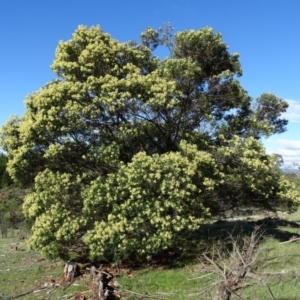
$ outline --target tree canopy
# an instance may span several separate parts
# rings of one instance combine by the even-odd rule
[[[173,36],[171,26],[167,25],[158,30],[147,28],[141,35],[141,43],[131,42],[121,43],[102,31],[100,27],[79,26],[69,41],[61,41],[58,45],[52,69],[58,77],[25,99],[26,111],[21,118],[14,116],[2,127],[1,145],[8,154],[8,171],[13,179],[25,185],[32,185],[32,192],[26,196],[24,207],[25,216],[34,222],[32,236],[28,243],[48,257],[69,255],[76,248],[95,258],[123,259],[133,254],[143,257],[150,257],[156,253],[179,245],[181,240],[208,218],[222,214],[234,207],[291,208],[299,201],[296,191],[277,171],[275,157],[266,154],[260,139],[275,133],[285,132],[287,121],[279,116],[288,108],[286,102],[270,93],[264,94],[257,99],[252,99],[237,80],[242,74],[238,53],[230,53],[220,34],[209,28],[179,32]],[[153,54],[157,46],[167,46],[171,56],[161,60]]]

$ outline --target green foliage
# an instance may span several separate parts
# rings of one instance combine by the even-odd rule
[[[110,257],[115,253],[115,259],[125,258],[130,254],[135,253],[140,257],[150,257],[163,249],[175,247],[179,250],[184,247],[184,239],[206,219],[237,207],[245,207],[273,209],[291,209],[299,201],[298,196],[292,185],[277,172],[273,172],[274,158],[266,155],[261,143],[253,138],[242,141],[236,136],[231,145],[222,146],[215,150],[214,156],[206,152],[198,151],[196,147],[185,142],[181,143],[179,152],[160,155],[147,156],[143,151],[137,154],[129,164],[121,166],[118,173],[113,173],[104,181],[100,179],[94,182],[85,194],[85,206],[84,211],[96,221],[94,228],[88,232],[85,241],[89,246],[92,257]],[[108,211],[107,216],[94,214],[100,211]],[[112,254],[111,249],[117,249]],[[238,163],[238,170],[234,165]]]
[[[27,110],[21,118],[14,116],[3,126],[1,133],[1,146],[8,154],[7,168],[11,177],[25,186],[33,186],[32,192],[27,196],[23,207],[26,216],[33,224],[33,234],[29,241],[30,246],[41,251],[46,257],[67,256],[73,251],[89,252],[91,257],[123,259],[131,255],[147,258],[165,249],[170,249],[184,244],[183,240],[207,218],[221,214],[234,207],[280,207],[291,208],[299,200],[292,187],[277,171],[274,158],[265,154],[259,138],[284,131],[286,122],[279,117],[288,105],[272,94],[262,94],[255,106],[237,79],[242,73],[237,53],[230,53],[220,34],[216,33],[210,28],[179,32],[173,36],[171,26],[167,24],[162,29],[156,30],[148,28],[141,35],[141,45],[132,42],[121,43],[97,27],[86,28],[80,25],[70,40],[59,42],[52,68],[58,78],[26,98],[25,103]],[[160,45],[170,48],[171,56],[161,61],[151,52]]]
[[[173,38],[173,33],[172,33],[174,29],[170,23],[166,23],[161,27],[157,30],[152,29],[154,28],[148,27],[146,28],[144,32],[142,32],[140,36],[141,38],[141,45],[146,47],[153,51],[160,45],[162,45],[166,46],[169,50],[171,55],[173,50],[174,44]]]
[[[71,245],[79,246],[81,237],[84,235],[85,226],[85,221],[82,217],[81,212],[82,212],[81,185],[83,178],[79,176],[75,177],[73,175],[64,173],[65,174],[55,173],[47,169],[38,175],[35,180],[34,191],[26,196],[23,206],[25,215],[29,220],[33,220],[34,224],[32,228],[33,234],[28,241],[29,246],[36,249],[40,249],[44,256],[51,258],[59,256],[66,257],[68,250]]]
[[[253,137],[245,139],[235,136],[229,141],[223,140],[224,145],[216,149],[215,155],[217,164],[224,175],[220,187],[220,193],[215,206],[212,200],[205,204],[213,209],[214,207],[218,213],[236,208],[242,209],[246,207],[255,209],[262,208],[269,210],[291,210],[295,209],[300,200],[294,185],[286,179],[276,165],[278,157],[275,155],[267,155],[262,144]],[[221,142],[223,137],[220,137]]]
[[[299,171],[297,172],[291,171],[291,170],[286,173],[284,173],[284,177],[292,184],[295,185],[299,195],[300,197],[300,178]]]
[[[185,240],[191,232],[198,229],[199,225],[212,216],[216,216],[236,207],[291,209],[299,201],[298,196],[292,185],[278,172],[273,171],[275,157],[266,155],[260,142],[252,138],[243,141],[236,136],[231,143],[211,150],[212,154],[198,150],[196,146],[182,141],[179,152],[173,152],[160,155],[156,154],[150,156],[141,151],[127,164],[121,163],[118,171],[92,181],[89,186],[81,191],[83,178],[65,174],[54,173],[48,170],[36,177],[35,191],[27,196],[24,205],[25,216],[35,219],[33,234],[29,240],[29,244],[32,248],[39,249],[46,257],[66,256],[70,246],[81,245],[83,240],[89,250],[90,256],[94,259],[122,260],[134,255],[141,258],[148,259],[163,250],[174,248],[178,251],[185,246]]]
[[[122,259],[130,254],[136,253],[140,257],[150,257],[162,250],[169,249],[175,245],[179,246],[179,240],[190,231],[196,230],[199,226],[209,215],[209,209],[203,206],[204,198],[208,197],[215,184],[211,177],[217,170],[211,155],[197,150],[194,146],[182,143],[180,152],[148,156],[145,152],[141,152],[134,156],[131,163],[121,165],[117,173],[110,174],[105,181],[100,179],[93,182],[85,194],[85,204],[84,211],[96,221],[94,228],[89,231],[85,239],[91,251],[93,257],[108,257],[112,254],[116,255],[115,259]],[[99,211],[109,211],[105,218],[94,213]],[[115,253],[111,253],[111,249],[115,249]]]
[[[6,169],[7,165],[7,158],[5,154],[1,153],[0,154],[0,188],[3,188],[11,185],[13,182],[8,173]]]
[[[28,190],[22,189],[17,186],[11,185],[0,189],[0,233],[3,237],[7,236],[8,231],[14,232],[16,228],[20,230],[19,232],[23,231],[24,235],[25,235],[29,228],[26,221],[24,219],[24,215],[22,211],[22,204],[26,193],[28,193]]]

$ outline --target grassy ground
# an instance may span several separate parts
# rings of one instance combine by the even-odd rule
[[[265,274],[257,281],[257,285],[246,287],[237,291],[241,298],[254,300],[259,299],[293,300],[300,299],[299,293],[300,283],[300,255],[298,242],[285,242],[300,237],[300,210],[284,219],[264,219],[255,223],[250,221],[225,221],[203,226],[198,235],[199,242],[195,250],[200,256],[203,251],[208,249],[222,247],[227,243],[228,232],[234,234],[249,234],[255,225],[259,224],[264,232],[263,238],[256,251],[259,251],[258,259],[257,272]],[[155,269],[151,264],[117,279],[126,299],[191,299],[212,299],[216,294],[216,288],[205,294],[198,294],[221,277],[208,271],[212,269],[207,264],[203,265],[201,260],[197,260],[194,256],[194,260],[189,259],[178,261],[170,267],[156,265]],[[38,287],[44,287],[46,283],[58,283],[63,272],[64,262],[58,261],[44,261],[37,252],[28,250],[24,241],[17,238],[0,238],[0,299],[6,299],[29,291]],[[50,286],[34,293],[22,296],[23,300],[36,299],[74,299],[74,295],[79,291],[84,291],[86,296],[91,300],[91,275],[85,275],[77,280],[72,285],[65,289],[61,286],[56,287]],[[239,299],[233,295],[231,299]],[[203,270],[207,265],[207,271]]]
[[[206,235],[212,240],[207,240],[208,244],[213,245],[212,239],[218,237],[225,241],[228,232],[247,233],[251,232],[253,224],[260,224],[265,231],[261,242],[257,250],[259,254],[258,257],[257,272],[261,277],[255,281],[256,284],[244,288],[238,291],[239,298],[233,295],[231,299],[245,299],[258,300],[265,299],[288,300],[295,300],[300,299],[299,293],[300,283],[300,261],[299,244],[296,242],[286,242],[291,239],[300,237],[300,226],[296,222],[292,222],[288,220],[274,219],[266,219],[253,223],[244,221],[226,222],[222,222],[206,226],[202,233],[205,239],[205,230],[210,233]],[[153,270],[151,269],[140,271],[135,278],[124,278],[122,282],[124,286],[133,291],[138,291],[142,294],[146,294],[168,299],[212,299],[216,295],[217,289],[213,289],[209,292],[205,294],[198,294],[202,291],[216,281],[223,278],[203,271],[203,263],[198,263],[193,263],[181,268],[164,270]],[[293,220],[300,220],[300,211],[296,214],[294,214],[288,217]],[[138,299],[138,295],[132,295],[126,299]],[[244,284],[253,284],[253,280],[245,280]]]
[[[66,299],[76,293],[76,291],[86,289],[86,281],[84,280],[78,281],[75,285],[71,286],[65,290],[61,287],[51,287],[53,283],[58,282],[63,272],[64,263],[60,261],[54,261],[50,262],[41,258],[39,254],[35,251],[28,250],[24,241],[17,238],[0,238],[0,299],[10,299],[10,297],[19,295],[27,292],[31,290],[36,290],[37,292],[22,296],[22,299],[26,300],[33,299]],[[49,287],[44,288],[48,283]]]

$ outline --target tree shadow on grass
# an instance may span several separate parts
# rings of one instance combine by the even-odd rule
[[[250,235],[255,227],[259,226],[264,236],[272,237],[280,242],[286,241],[294,237],[300,237],[300,224],[283,219],[277,218],[263,218],[263,219],[252,221],[241,220],[233,221],[220,220],[214,223],[210,224],[205,224],[201,226],[201,227],[194,237],[203,240],[226,239],[230,233],[233,237]],[[299,233],[289,231],[289,228],[299,229]],[[286,231],[284,228],[281,227],[286,227]]]
[[[259,226],[261,228],[262,236],[262,240],[266,237],[271,237],[281,242],[288,241],[293,238],[300,238],[300,224],[283,219],[277,218],[264,218],[256,221],[248,220],[219,220],[213,223],[207,224],[202,224],[198,230],[191,233],[187,232],[183,235],[182,241],[178,241],[174,248],[159,252],[157,255],[153,256],[151,262],[146,262],[130,258],[124,263],[129,265],[136,270],[149,264],[153,267],[162,267],[175,268],[184,266],[194,262],[198,259],[201,254],[205,253],[209,253],[214,249],[226,250],[232,251],[232,241],[229,236],[236,240],[251,235],[255,227]]]
[[[246,220],[219,220],[210,224],[202,224],[199,230],[186,235],[187,239],[186,245],[183,250],[170,252],[161,254],[158,255],[155,260],[162,263],[171,266],[179,267],[192,262],[203,253],[209,253],[214,248],[218,248],[228,250],[232,250],[232,241],[229,237],[230,235],[233,239],[237,239],[252,235],[251,234],[255,227],[259,226],[261,228],[262,236],[262,240],[267,237],[271,237],[281,242],[289,241],[294,238],[300,238],[300,224],[283,219],[277,218],[264,218],[256,221]]]

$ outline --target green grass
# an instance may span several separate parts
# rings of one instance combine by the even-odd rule
[[[216,295],[217,289],[215,289],[206,294],[197,295],[217,279],[215,275],[204,273],[200,264],[193,264],[193,265],[178,269],[166,270],[153,270],[141,271],[137,273],[135,277],[131,278],[123,278],[121,281],[123,288],[145,295],[167,299],[211,299]],[[278,249],[278,241],[269,239],[262,244],[261,248],[272,249],[268,251],[268,257],[279,257],[279,263],[276,260],[263,271],[274,272],[280,272],[284,270],[289,273],[281,275],[287,277],[283,279],[278,276],[271,279],[268,275],[264,277],[270,288],[276,300],[299,299],[299,282],[300,270],[298,266],[300,262],[300,256],[294,254],[298,252],[298,245],[291,243],[283,247],[282,250]],[[246,299],[252,300],[271,299],[269,291],[262,285],[256,286],[248,287],[239,291],[239,295]],[[140,295],[125,293],[127,299],[139,299]],[[233,295],[232,299],[236,299]]]
[[[4,299],[24,293],[43,285],[52,280],[59,280],[63,272],[64,262],[58,261],[54,261],[50,262],[43,259],[38,252],[29,250],[27,248],[24,241],[21,241],[17,238],[0,238],[0,295]],[[75,294],[77,290],[85,289],[86,283],[83,281],[78,283],[79,285],[71,286],[64,291],[62,287],[42,289],[41,291],[34,294],[30,294],[22,297],[21,299],[27,300],[34,299],[63,299],[64,296]],[[54,290],[51,293],[47,294],[50,290]]]
[[[191,266],[177,269],[167,270],[155,270],[151,269],[138,272],[133,278],[122,278],[120,281],[124,290],[124,293],[127,299],[137,299],[142,296],[127,292],[127,290],[145,295],[167,299],[187,299],[193,297],[192,294],[198,293],[200,291],[211,281],[214,276],[212,275],[207,275],[200,280],[196,278],[198,274],[195,270],[199,268],[196,264]]]
[[[300,207],[297,211],[289,215],[287,218],[289,221],[300,222]]]
[[[166,299],[170,300],[189,299],[212,299],[216,294],[216,288],[206,294],[197,295],[204,289],[217,280],[218,276],[204,271],[201,261],[189,256],[183,257],[172,263],[172,267],[158,264],[154,266],[150,264],[138,270],[133,270],[132,274],[117,278],[124,296],[127,300],[142,299]],[[259,262],[257,270],[258,273],[267,273],[262,278],[273,294],[276,300],[287,300],[300,299],[298,291],[300,287],[300,243],[295,242],[281,243],[300,236],[300,211],[288,216],[286,220],[278,219],[266,219],[258,222],[264,232],[263,238],[258,248],[259,253],[258,258]],[[26,292],[51,280],[58,281],[63,272],[64,262],[60,261],[47,261],[41,258],[37,252],[27,249],[24,241],[17,238],[0,238],[0,295],[5,299]],[[194,238],[199,241],[191,252],[201,255],[204,250],[209,254],[212,247],[221,247],[230,249],[227,238],[229,232],[234,235],[249,235],[256,223],[249,221],[227,221],[204,225]],[[65,290],[61,287],[44,289],[34,294],[30,294],[19,298],[24,300],[35,299],[73,299],[75,294],[79,291],[85,291],[87,296],[91,297],[91,277],[87,274]],[[272,299],[269,291],[260,280],[259,285],[246,287],[238,291],[239,295],[244,299],[255,300]],[[280,275],[270,276],[269,273],[281,273]],[[233,295],[232,299],[236,299]]]
[[[287,241],[291,238],[300,236],[300,225],[294,222],[278,219],[266,219],[259,222],[264,233],[263,238],[257,250],[260,254],[258,256],[258,265],[257,272],[261,277],[257,285],[246,287],[237,292],[242,298],[251,300],[272,299],[271,292],[276,300],[287,300],[300,299],[298,290],[300,286],[299,280],[300,276],[300,259],[299,244],[295,242],[282,243]],[[123,278],[121,282],[125,288],[139,293],[148,295],[159,296],[165,299],[211,299],[216,295],[217,289],[215,289],[206,294],[197,295],[197,294],[221,277],[203,272],[202,264],[193,263],[182,268],[161,270],[153,270],[149,269],[138,272],[134,278]],[[237,234],[249,234],[255,223],[243,221],[237,221],[235,222],[223,222],[211,225],[203,226],[202,230],[198,235],[211,246],[220,239],[224,242],[228,233]],[[127,293],[127,299],[140,299],[139,295],[131,294]],[[250,283],[248,279],[243,283]],[[231,299],[237,299],[234,295]]]

